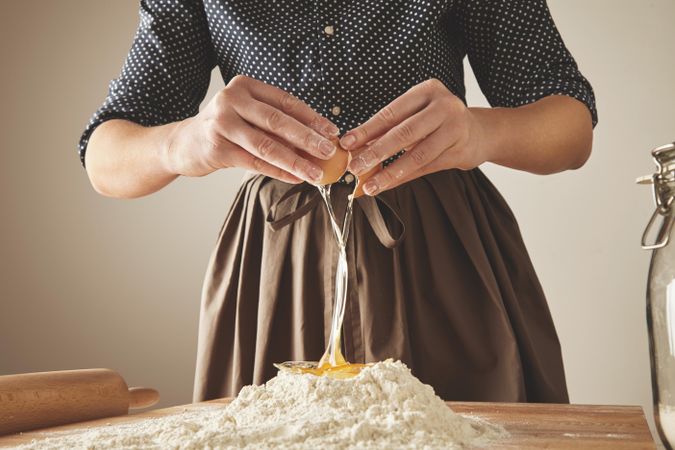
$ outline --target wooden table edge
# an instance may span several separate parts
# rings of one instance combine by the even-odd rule
[[[589,416],[608,417],[611,413],[618,419],[626,420],[630,419],[632,427],[636,429],[635,437],[642,436],[645,445],[632,447],[616,447],[620,448],[655,448],[643,408],[636,405],[602,405],[566,404],[508,403],[459,402],[446,402],[451,409],[458,413],[491,421],[495,418],[514,417],[522,414],[535,416],[540,419],[548,418],[553,424],[560,415],[572,413]],[[43,439],[53,432],[62,431],[71,431],[115,424],[132,422],[147,418],[156,418],[204,408],[208,408],[227,404],[231,402],[232,398],[222,398],[203,402],[168,407],[121,416],[107,418],[48,428],[0,437],[0,448],[4,448],[29,443],[34,439]],[[496,421],[508,429],[514,425],[506,420]],[[518,448],[507,446],[499,448]],[[611,448],[604,446],[600,446],[596,448]],[[564,448],[551,446],[546,448]]]

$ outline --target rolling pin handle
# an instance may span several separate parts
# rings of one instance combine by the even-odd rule
[[[129,389],[129,409],[137,409],[146,408],[155,405],[159,400],[159,392],[155,389],[139,387],[133,387]]]

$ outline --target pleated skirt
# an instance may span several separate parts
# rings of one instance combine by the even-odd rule
[[[513,402],[569,402],[560,346],[547,303],[524,244],[515,218],[502,196],[478,168],[470,171],[450,170],[428,175],[376,196],[356,199],[348,245],[349,283],[343,330],[343,352],[350,362],[374,362],[392,358],[404,361],[421,381],[431,385],[439,396],[447,400]],[[236,395],[243,385],[264,383],[277,374],[273,363],[294,360],[317,361],[323,353],[329,337],[334,298],[334,281],[338,250],[325,207],[316,188],[307,184],[291,185],[260,175],[248,174],[244,180],[223,225],[208,267],[202,295],[194,401],[199,401]],[[351,185],[335,184],[332,195],[338,215],[342,216]]]

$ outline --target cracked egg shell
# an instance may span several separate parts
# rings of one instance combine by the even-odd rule
[[[362,174],[358,177],[358,181],[354,193],[354,197],[357,198],[367,194],[363,190],[363,186],[366,181],[373,175],[377,172],[380,167],[380,164],[377,164],[368,171]]]
[[[350,158],[350,153],[341,147],[337,138],[331,139],[331,141],[336,145],[336,152],[329,160],[323,160],[312,155],[306,154],[307,159],[320,167],[323,171],[323,176],[318,185],[327,185],[337,182],[345,174]]]

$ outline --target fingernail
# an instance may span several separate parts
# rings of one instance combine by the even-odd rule
[[[328,124],[324,129],[324,133],[325,133],[331,136],[337,136],[339,133],[339,129],[336,125],[332,124]]]
[[[356,142],[356,137],[352,134],[347,134],[341,138],[340,143],[343,148],[348,149]]]
[[[307,170],[309,176],[311,180],[317,182],[321,180],[323,176],[323,172],[322,169],[317,166],[313,165],[309,165],[308,169]]]
[[[336,149],[335,145],[331,142],[327,140],[322,140],[319,146],[319,148],[322,154],[329,157],[333,155],[334,154]]]
[[[349,166],[349,170],[353,173],[357,175],[369,168],[373,165],[375,161],[374,154],[370,151],[364,151],[357,157],[353,159]]]
[[[363,189],[366,194],[371,196],[376,194],[379,188],[377,181],[373,179],[371,179],[364,185]]]
[[[361,156],[359,156],[351,161],[348,168],[349,168],[350,172],[351,172],[357,175],[365,168],[365,164],[364,163]]]

